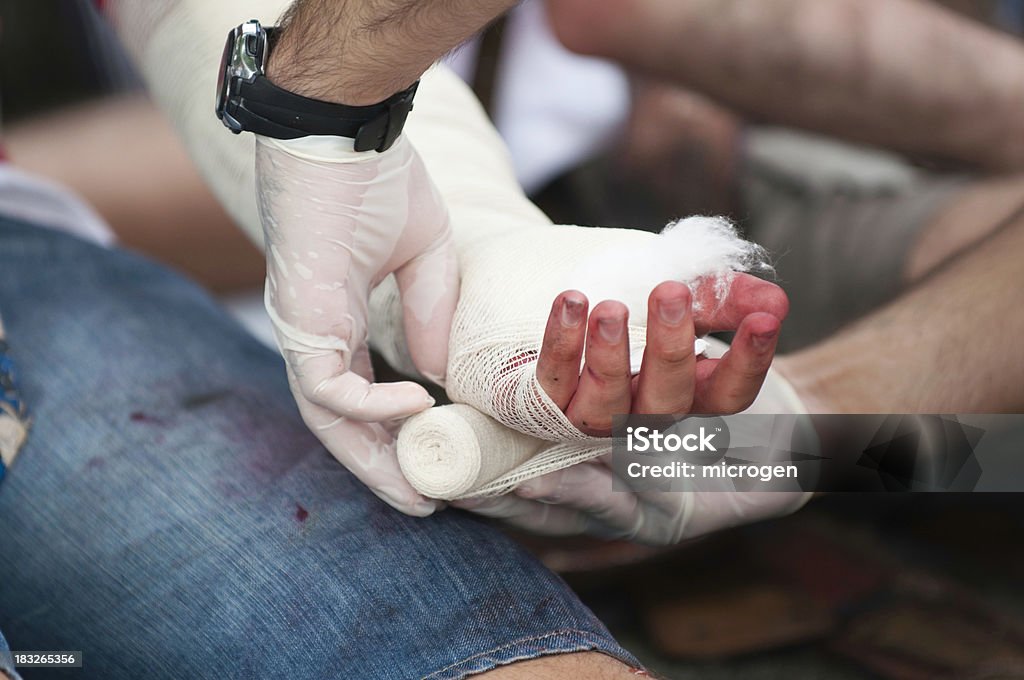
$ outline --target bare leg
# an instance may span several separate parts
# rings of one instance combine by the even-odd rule
[[[480,678],[490,680],[568,680],[577,678],[581,680],[611,680],[628,678],[635,680],[638,676],[639,672],[606,655],[595,652],[576,653],[555,655],[512,664],[481,674]]]
[[[1024,216],[1019,216],[960,256],[941,265],[901,298],[830,339],[777,361],[778,369],[792,381],[812,412],[833,413],[916,412],[920,413],[1019,412],[1024,408],[1024,360],[1021,339],[1024,334],[1024,315],[1018,311],[1024,275],[1020,254],[1024,253]]]
[[[966,187],[921,231],[907,259],[904,278],[908,284],[918,281],[941,265],[969,248],[1016,216],[1017,212],[1024,208],[1024,174],[978,181]]]

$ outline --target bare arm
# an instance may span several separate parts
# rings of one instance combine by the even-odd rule
[[[225,292],[254,288],[262,283],[265,275],[264,258],[226,213],[202,180],[165,117],[143,95],[131,94],[83,104],[39,117],[6,130],[4,142],[14,162],[23,169],[55,180],[79,193],[108,222],[122,245],[148,254],[184,272],[214,291]]]
[[[432,61],[426,54],[441,55],[514,2],[510,0],[421,0],[413,13],[376,27],[373,35],[366,33],[367,21],[352,29],[339,58],[316,60],[325,50],[305,49],[301,43],[312,45],[314,40],[333,41],[350,29],[335,25],[340,12],[345,18],[350,7],[379,8],[414,4],[409,0],[302,0],[296,4],[281,0],[169,0],[159,2],[107,1],[105,10],[143,75],[159,107],[177,129],[196,165],[227,212],[259,244],[263,236],[255,206],[253,170],[253,135],[226,135],[222,124],[211,114],[221,54],[227,30],[253,16],[272,26],[284,12],[288,25],[270,63],[270,73],[280,84],[291,87],[288,79],[301,80],[305,61],[318,60],[318,68],[337,71],[341,78],[350,77],[357,87],[341,86],[335,100],[354,105],[378,101],[411,84]],[[401,50],[393,49],[392,40],[403,31],[414,31],[417,25],[424,31]],[[432,23],[450,15],[460,15],[439,34]],[[306,88],[294,87],[295,91],[315,97],[324,95],[307,80]],[[409,126],[422,115],[426,100],[421,96]],[[328,11],[319,20],[315,10],[322,4]]]
[[[571,49],[613,57],[626,65],[703,92],[747,114],[767,120],[828,133],[905,152],[947,157],[997,171],[1024,167],[1024,47],[1017,41],[922,0],[685,0],[613,0],[594,8],[589,18],[581,17],[588,0],[552,0],[551,15],[558,34]]]
[[[353,105],[373,104],[407,87],[436,60],[514,4],[514,0],[299,0],[290,7],[282,21],[282,35],[268,66],[268,74],[277,84],[309,97]]]

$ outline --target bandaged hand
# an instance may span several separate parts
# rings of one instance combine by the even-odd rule
[[[738,413],[751,406],[761,391],[772,361],[779,329],[789,307],[784,293],[776,285],[745,275],[734,276],[724,302],[716,306],[698,303],[695,315],[688,287],[670,281],[652,290],[648,304],[647,341],[639,374],[634,374],[624,336],[627,310],[621,303],[601,302],[586,321],[586,297],[575,291],[566,291],[555,300],[548,319],[537,369],[538,383],[578,426],[589,427],[596,434],[608,434],[614,414]],[[540,534],[563,535],[586,533],[658,544],[672,544],[686,537],[780,513],[803,501],[791,495],[766,492],[743,494],[696,489],[685,492],[646,492],[612,491],[615,476],[608,454],[521,483],[512,494],[458,501],[454,504]],[[726,329],[737,333],[729,351],[716,341],[709,356],[694,356],[693,336]],[[760,405],[780,386],[774,373]],[[716,295],[706,284],[697,288],[697,297]],[[788,411],[796,404],[776,402],[773,406]]]
[[[422,386],[412,382],[373,384],[366,348],[369,291],[392,272],[401,298],[403,330],[411,360],[420,374],[442,383],[447,360],[449,330],[458,292],[458,273],[447,211],[413,146],[404,137],[384,153],[351,151],[351,140],[315,137],[286,141],[260,137],[256,145],[256,184],[267,258],[266,307],[285,361],[292,390],[306,421],[329,450],[377,494],[403,511],[422,515],[430,503],[406,484],[395,462],[390,434],[384,426],[367,426],[367,422],[391,421],[422,411],[434,403]]]
[[[729,222],[711,217],[683,220],[661,235],[625,230],[552,225],[518,190],[504,147],[464,85],[441,68],[424,76],[418,108],[407,129],[424,155],[428,169],[449,203],[462,274],[461,294],[452,332],[447,387],[455,405],[431,409],[407,421],[399,435],[398,452],[403,473],[424,496],[459,501],[474,499],[481,513],[493,514],[493,504],[515,504],[514,512],[527,507],[521,523],[541,533],[578,533],[596,522],[579,510],[528,500],[508,493],[522,482],[604,455],[609,448],[609,440],[593,436],[607,425],[585,426],[590,413],[617,410],[589,403],[586,388],[572,404],[590,367],[581,372],[578,342],[553,369],[539,360],[553,299],[565,290],[580,289],[599,309],[625,315],[607,300],[623,300],[630,311],[628,329],[610,351],[621,357],[625,345],[634,360],[644,357],[644,345],[683,334],[689,339],[714,329],[735,330],[754,313],[785,316],[785,299],[777,287],[738,273],[762,263],[763,252],[739,238]],[[754,395],[737,393],[734,379],[744,372],[739,351],[726,361],[694,361],[692,404],[721,411],[739,409]],[[392,365],[406,371],[415,371],[405,349],[396,285],[388,279],[373,293],[372,336],[377,348]],[[629,396],[642,411],[671,399],[674,410],[685,401],[686,381],[679,371],[659,382],[656,361]],[[689,296],[692,320],[670,330],[664,325],[651,290],[667,280],[677,296]],[[550,370],[576,385],[560,394],[538,373]],[[754,317],[740,338],[772,333]],[[658,361],[680,363],[668,351]],[[577,308],[569,313],[585,320],[586,310]],[[644,372],[635,360],[628,375]],[[659,315],[649,332],[647,319]]]
[[[650,293],[646,326],[646,345],[641,357],[631,357],[628,341],[628,308],[620,302],[606,301],[596,306],[585,324],[588,300],[580,291],[567,291],[556,298],[549,316],[536,369],[538,384],[575,426],[591,435],[609,436],[614,414],[675,414],[696,413],[733,414],[745,409],[754,401],[773,358],[780,324],[788,309],[787,297],[778,286],[741,273],[729,282],[729,294],[718,304],[711,280],[697,287],[697,296],[705,298],[694,313],[690,288],[678,282],[663,282]],[[695,338],[713,331],[737,331],[731,352],[724,359],[710,359],[694,352]],[[631,368],[640,363],[639,373]]]
[[[776,484],[771,490],[734,490],[728,480],[701,480],[685,484],[687,488],[668,491],[627,491],[629,484],[615,478],[609,446],[599,457],[522,482],[512,493],[456,501],[453,505],[493,518],[535,533],[554,536],[588,534],[606,538],[626,539],[653,545],[669,545],[727,528],[791,513],[803,506],[812,495],[797,488],[781,491]],[[743,412],[769,414],[806,412],[799,397],[785,379],[768,368],[771,352],[764,353],[739,332],[731,348],[716,340],[709,340],[709,357],[696,363],[709,362],[716,372],[729,362],[744,366],[729,392],[742,403],[755,394],[757,399]],[[810,419],[797,419],[794,431],[772,431],[761,434],[783,450],[792,438],[816,438]],[[644,412],[665,413],[670,411],[653,410]]]

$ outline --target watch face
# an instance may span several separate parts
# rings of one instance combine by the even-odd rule
[[[222,120],[225,111],[230,85],[230,77],[228,72],[231,68],[232,64],[232,54],[236,40],[237,29],[233,29],[229,34],[225,45],[218,74],[217,89],[216,112],[218,118]]]

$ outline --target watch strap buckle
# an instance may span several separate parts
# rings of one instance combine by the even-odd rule
[[[384,110],[372,119],[363,124],[358,131],[354,140],[354,151],[361,152],[375,150],[379,152],[383,152],[390,148],[401,134],[407,118],[413,107],[413,100],[419,84],[418,81],[410,87],[394,96],[384,103]]]

